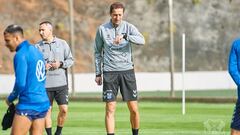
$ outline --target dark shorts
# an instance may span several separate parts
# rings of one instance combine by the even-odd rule
[[[123,101],[136,101],[137,99],[138,94],[137,91],[135,75],[134,70],[128,70],[126,71],[120,71],[104,72],[103,75],[103,101],[107,102],[116,101],[118,93],[118,89],[120,89]]]
[[[232,129],[239,130],[240,132],[240,101],[237,101],[235,107],[232,119],[231,126]]]
[[[16,110],[16,112],[15,113],[22,116],[27,116],[25,117],[29,118],[30,122],[31,121],[38,119],[45,118],[46,114],[48,110],[47,111],[39,112],[32,110]]]
[[[58,105],[67,105],[68,103],[68,87],[66,86],[60,86],[62,87],[52,88],[47,88],[47,92],[51,105],[53,104],[53,100],[55,99],[55,101],[56,101]]]

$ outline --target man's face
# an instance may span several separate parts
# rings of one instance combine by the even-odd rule
[[[12,52],[14,52],[16,49],[18,43],[17,42],[17,36],[13,34],[7,33],[5,33],[4,36],[5,44],[8,49]]]
[[[121,8],[116,8],[118,9],[113,9],[112,13],[110,14],[112,23],[115,25],[119,25],[121,23],[123,16],[123,9]]]
[[[39,33],[41,37],[43,40],[48,40],[51,36],[52,38],[52,30],[50,25],[46,24],[43,24],[39,26]]]

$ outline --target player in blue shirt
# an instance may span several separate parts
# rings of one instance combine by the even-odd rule
[[[30,129],[30,134],[43,134],[44,126],[44,119],[47,112],[50,106],[49,100],[45,88],[45,77],[46,79],[45,70],[45,65],[44,61],[43,56],[37,49],[26,40],[24,38],[23,34],[23,30],[20,26],[16,25],[9,25],[4,32],[4,38],[7,48],[12,52],[16,52],[14,59],[15,82],[13,90],[6,100],[6,103],[9,105],[16,99],[18,98],[18,102],[16,106],[16,111],[13,122],[11,134],[16,135],[20,135],[27,134]]]
[[[232,120],[231,125],[231,135],[240,135],[240,99],[239,101],[240,95],[240,70],[239,72],[240,66],[240,39],[237,39],[233,42],[229,57],[228,70],[231,76],[238,88],[237,89],[238,97],[234,111]]]

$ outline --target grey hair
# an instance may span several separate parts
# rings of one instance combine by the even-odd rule
[[[53,27],[53,26],[51,22],[49,21],[44,21],[42,22],[38,25],[43,25],[44,24],[48,26],[50,30],[51,29],[52,31]]]

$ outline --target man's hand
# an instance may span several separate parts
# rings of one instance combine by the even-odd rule
[[[122,39],[123,39],[123,35],[117,35],[113,43],[116,45],[119,45]]]
[[[61,63],[59,62],[61,61],[56,61],[51,64],[51,65],[54,69],[58,69],[59,68]]]
[[[50,63],[46,63],[45,67],[46,65],[45,69],[48,70],[53,67],[52,66]]]
[[[95,79],[95,83],[96,81],[97,85],[102,85],[102,77],[100,76],[101,77],[96,77]]]

